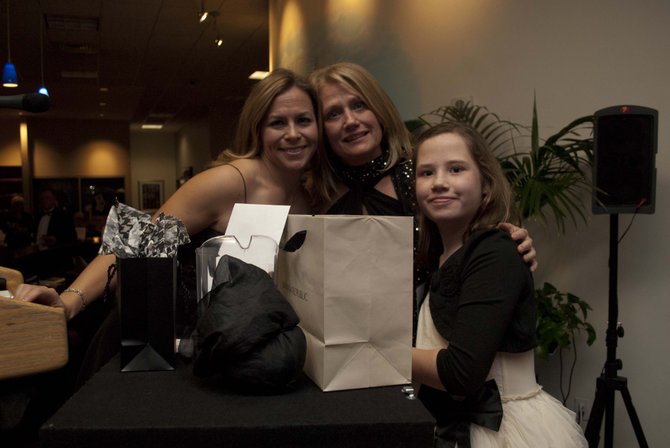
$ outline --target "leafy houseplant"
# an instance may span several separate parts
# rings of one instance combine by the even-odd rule
[[[537,352],[540,357],[546,358],[558,348],[568,348],[574,345],[575,331],[585,331],[587,335],[587,342],[590,346],[595,340],[596,334],[592,325],[585,320],[591,307],[587,303],[575,295],[558,291],[552,284],[545,282],[542,288],[535,291],[538,313],[538,321],[537,328],[539,343]]]
[[[566,220],[570,221],[576,226],[580,217],[586,223],[586,210],[583,198],[592,189],[587,170],[591,167],[593,153],[592,116],[585,116],[577,119],[544,140],[540,140],[536,103],[534,99],[532,121],[530,129],[530,147],[519,151],[517,142],[527,136],[529,128],[503,119],[483,106],[476,105],[469,101],[458,100],[451,105],[441,107],[406,123],[409,130],[415,133],[426,127],[448,121],[464,123],[474,128],[483,136],[498,159],[504,172],[514,191],[521,220],[535,219],[546,226],[551,215],[559,230],[564,235]],[[590,306],[580,298],[570,293],[562,293],[549,283],[545,283],[542,288],[536,289],[535,294],[538,309],[537,326],[538,347],[537,352],[540,357],[546,358],[557,349],[561,355],[563,349],[572,349],[574,357],[569,376],[570,384],[577,357],[575,338],[576,332],[583,331],[587,332],[587,344],[592,345],[596,337],[594,328],[586,320]],[[563,402],[567,402],[569,391],[563,395]]]

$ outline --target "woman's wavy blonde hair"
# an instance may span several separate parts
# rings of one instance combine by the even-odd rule
[[[376,79],[364,68],[357,64],[349,62],[340,62],[315,70],[308,78],[318,93],[327,84],[331,83],[338,84],[352,91],[360,97],[374,114],[382,128],[382,147],[388,150],[389,156],[387,170],[393,167],[402,160],[412,159],[413,149],[410,134],[406,128],[395,105]],[[328,155],[334,156],[331,145],[325,137],[321,147],[326,154],[321,159],[325,161],[318,175],[315,171],[315,183],[320,184],[323,192],[328,198],[335,191],[336,175],[330,162]]]
[[[242,108],[232,147],[223,150],[209,166],[216,166],[226,164],[238,159],[245,159],[259,157],[263,151],[262,130],[263,122],[276,98],[295,86],[305,92],[309,97],[313,107],[318,131],[317,149],[310,163],[309,171],[305,174],[304,184],[311,197],[314,208],[320,207],[325,201],[321,188],[315,188],[313,179],[314,173],[320,171],[320,167],[324,165],[323,156],[323,151],[320,147],[322,140],[322,125],[320,108],[316,91],[307,79],[287,69],[277,68],[253,87]]]
[[[222,151],[217,158],[217,164],[227,163],[235,159],[252,158],[260,156],[263,148],[262,135],[262,124],[274,100],[280,95],[295,87],[301,89],[308,95],[313,106],[319,132],[319,141],[321,130],[321,117],[317,95],[315,90],[305,78],[287,69],[279,68],[272,71],[268,76],[261,80],[253,87],[242,108],[232,147]]]

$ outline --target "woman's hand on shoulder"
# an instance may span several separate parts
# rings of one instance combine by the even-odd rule
[[[499,226],[500,229],[510,234],[511,238],[517,243],[517,250],[523,257],[524,262],[529,265],[529,269],[533,272],[538,268],[537,254],[533,246],[533,240],[526,229],[518,227],[510,223],[501,223]]]

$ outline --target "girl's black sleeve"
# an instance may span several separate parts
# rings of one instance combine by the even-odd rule
[[[522,333],[534,332],[534,313],[518,313],[519,303],[525,303],[530,292],[532,301],[532,279],[529,270],[517,252],[516,245],[507,234],[501,231],[486,232],[469,247],[461,272],[460,294],[453,319],[448,348],[440,351],[437,360],[438,374],[447,391],[452,395],[472,395],[481,388],[488,374],[495,356],[506,338],[520,336],[512,334],[518,329]],[[512,323],[515,318],[524,318],[526,322]]]

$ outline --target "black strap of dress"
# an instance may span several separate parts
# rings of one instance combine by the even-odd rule
[[[244,193],[244,202],[246,205],[247,201],[247,188],[245,179],[242,173],[239,168],[232,164],[228,164],[226,165],[230,166],[236,170],[239,174],[241,178],[243,183]]]

